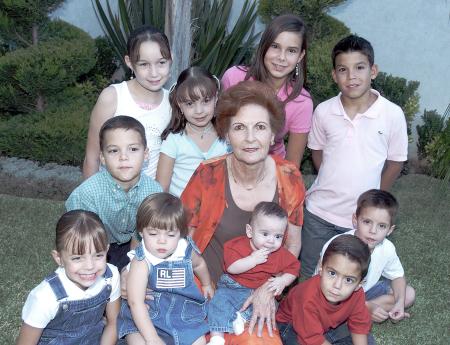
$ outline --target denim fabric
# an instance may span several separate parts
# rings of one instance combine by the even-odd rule
[[[329,240],[336,235],[344,233],[352,229],[340,227],[326,221],[310,212],[304,207],[304,221],[301,233],[302,239],[302,247],[300,255],[301,267],[301,276],[310,277],[314,274],[315,269],[320,257],[320,254],[324,244]]]
[[[197,339],[209,331],[206,319],[207,302],[195,283],[191,259],[192,249],[198,250],[189,237],[184,260],[174,261],[166,261],[154,266],[149,263],[149,269],[148,288],[152,290],[153,300],[144,301],[149,307],[149,316],[158,333],[162,331],[170,335],[173,339],[173,345],[190,345]],[[122,301],[118,324],[120,338],[132,333],[139,332],[132,318],[130,309],[127,301]],[[145,260],[142,242],[136,249],[136,260]]]
[[[130,247],[131,241],[121,244],[115,243],[111,243],[109,249],[107,253],[107,259],[108,263],[115,265],[120,273],[122,270],[129,262],[130,261],[127,255],[127,254],[130,250]]]
[[[389,294],[391,290],[391,281],[385,278],[381,278],[374,286],[367,291],[365,293],[366,301],[372,300],[380,296]]]
[[[324,334],[327,341],[334,345],[353,345],[352,339],[347,327],[346,324],[342,324],[335,329],[331,329]],[[278,322],[277,324],[279,331],[281,339],[284,345],[302,345],[297,340],[297,334],[293,328],[292,323],[282,323]],[[368,335],[368,345],[376,345],[375,339],[370,332]]]
[[[102,291],[97,295],[85,300],[65,301],[61,302],[59,309],[55,317],[46,327],[43,331],[38,344],[41,345],[59,344],[70,345],[84,345],[99,344],[102,333],[104,328],[103,315],[111,293],[111,284],[106,284]],[[46,278],[58,301],[67,297],[67,294],[57,274],[53,273]],[[108,266],[103,278],[108,279],[112,277],[112,273]]]
[[[254,290],[241,285],[230,277],[228,274],[223,274],[220,278],[217,284],[217,289],[214,296],[209,304],[208,311],[208,322],[210,331],[229,333],[233,333],[233,328],[232,323],[236,318],[236,312],[239,311],[244,303]],[[241,313],[242,317],[246,320],[250,319],[252,312],[252,308],[251,306]]]

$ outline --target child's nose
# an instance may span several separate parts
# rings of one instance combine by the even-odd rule
[[[159,236],[158,239],[158,243],[162,244],[166,243],[166,237],[164,236]]]
[[[121,160],[125,160],[128,159],[128,153],[125,151],[121,152],[120,153],[120,158]]]
[[[286,54],[284,50],[280,50],[279,58],[282,62],[283,61],[286,59]]]
[[[88,269],[92,269],[94,266],[94,262],[92,258],[88,257],[85,261],[85,268]]]
[[[336,278],[333,282],[333,287],[337,289],[340,289],[342,285],[342,278],[338,277],[336,277]]]

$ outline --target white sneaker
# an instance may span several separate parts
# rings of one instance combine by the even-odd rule
[[[237,312],[236,313],[236,319],[232,322],[234,334],[239,335],[243,333],[245,328],[245,324],[246,320],[242,317],[241,313]]]
[[[223,337],[215,335],[211,337],[209,343],[208,341],[207,345],[224,345],[225,343],[225,339]]]

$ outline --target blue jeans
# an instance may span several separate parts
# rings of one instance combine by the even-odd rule
[[[383,295],[387,295],[390,294],[391,290],[391,282],[390,280],[385,278],[381,278],[376,284],[367,291],[365,293],[366,301],[372,300]]]
[[[209,304],[208,311],[208,323],[211,331],[214,332],[233,333],[232,323],[236,318],[236,314],[253,291],[254,290],[241,285],[233,279],[227,274],[223,274],[220,278],[217,284],[217,289],[214,296]],[[241,313],[242,317],[247,320],[251,317],[252,312],[252,308],[251,306]]]
[[[347,327],[346,328],[346,324],[342,324],[335,329],[331,329],[327,331],[324,335],[327,341],[334,345],[353,345],[352,339]],[[292,323],[277,323],[280,334],[281,339],[284,345],[302,345],[297,340],[297,334],[293,328]],[[368,345],[376,345],[375,339],[373,337],[369,332],[368,337]]]
[[[313,214],[304,207],[304,221],[301,233],[302,239],[302,246],[300,255],[301,267],[301,276],[310,277],[314,274],[315,269],[320,257],[320,253],[325,243],[336,235],[344,233],[352,229],[338,226],[328,222],[321,218]]]

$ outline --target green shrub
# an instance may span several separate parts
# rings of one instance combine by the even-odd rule
[[[408,135],[411,135],[411,125],[419,109],[419,95],[417,91],[420,83],[417,81],[407,81],[405,78],[397,77],[391,75],[383,72],[379,72],[377,78],[372,83],[373,88],[380,92],[380,94],[388,99],[402,108],[406,118],[408,131]]]
[[[423,123],[422,125],[416,125],[418,136],[417,146],[419,158],[424,158],[425,154],[426,147],[442,130],[444,126],[444,118],[435,110],[427,111],[425,108],[423,115],[421,116]]]
[[[90,113],[97,95],[93,93],[96,89],[90,82],[68,88],[53,98],[47,109],[43,112],[34,112],[24,115],[18,115],[6,120],[0,120],[0,152],[5,155],[34,160],[44,163],[53,162],[60,164],[81,165],[84,157],[88,126]]]
[[[95,39],[96,57],[96,61],[95,65],[89,72],[86,77],[86,78],[90,80],[97,79],[100,77],[102,77],[109,80],[118,67],[120,62],[116,58],[114,50],[111,45],[107,38],[103,37],[99,37]]]
[[[56,26],[67,27],[65,31],[61,31],[58,38],[51,40],[46,40],[35,46],[15,50],[0,57],[0,112],[9,112],[14,113],[35,111],[38,97],[46,97],[56,94],[76,81],[79,76],[91,70],[95,63],[95,49],[93,40],[85,33],[69,25],[58,22]],[[67,41],[66,37],[74,37]]]
[[[434,138],[430,143],[426,145],[425,150],[425,154],[427,159],[430,163],[431,172],[433,176],[443,179],[450,180],[450,118],[447,118],[445,125],[440,132]]]

